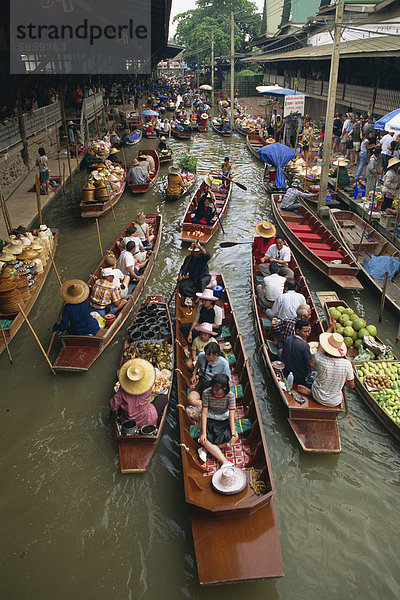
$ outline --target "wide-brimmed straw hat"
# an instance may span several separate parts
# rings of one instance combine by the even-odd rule
[[[350,161],[344,158],[338,158],[338,159],[332,162],[332,164],[339,167],[343,167],[348,165]]]
[[[160,140],[165,141],[166,139],[166,137],[165,136],[161,136],[160,139]]]
[[[66,124],[71,125],[73,125],[76,124],[72,121],[70,121]]]
[[[113,147],[110,151],[110,154],[114,154],[119,152],[120,150],[116,148]]]
[[[227,495],[232,495],[241,492],[247,486],[247,478],[245,472],[237,467],[228,465],[230,466],[222,466],[212,477],[212,487],[216,492]]]
[[[314,355],[317,351],[319,344],[319,342],[313,341],[312,342],[308,342],[308,343],[310,350],[311,354]]]
[[[152,388],[155,380],[156,373],[153,365],[149,362],[143,359],[135,358],[127,361],[121,368],[119,374],[119,379],[122,389],[126,392],[133,395],[138,395],[143,394]]]
[[[328,354],[335,357],[341,357],[345,356],[347,352],[347,348],[344,342],[344,338],[341,334],[325,332],[321,334],[320,333],[319,342],[324,351]]]
[[[256,226],[256,231],[259,236],[265,238],[270,238],[276,235],[276,229],[275,227],[272,223],[267,221],[264,221],[259,223]]]
[[[213,181],[212,177],[208,175],[204,179],[205,184],[209,187],[212,187],[213,183]]]
[[[388,168],[390,168],[398,164],[400,164],[400,160],[398,158],[394,157],[393,157],[389,160],[388,165],[387,169]]]
[[[213,290],[207,288],[202,292],[197,292],[196,295],[199,299],[207,300],[216,301],[218,298],[213,295]]]
[[[206,113],[204,113],[201,115],[201,119],[208,119],[209,117],[210,116]]]
[[[214,336],[218,334],[213,330],[212,325],[211,323],[203,322],[205,323],[198,324],[195,328],[196,331],[206,333]]]
[[[192,243],[189,247],[189,249],[188,247],[189,252],[200,252],[201,250],[201,248],[194,245],[196,244]]]
[[[82,302],[88,298],[89,294],[89,288],[87,284],[83,281],[78,279],[71,279],[64,282],[61,288],[60,292],[63,299],[66,303],[73,304],[78,304]]]
[[[168,170],[169,173],[172,174],[180,174],[181,171],[179,167],[175,165],[171,165]]]

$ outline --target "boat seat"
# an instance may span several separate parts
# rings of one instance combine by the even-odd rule
[[[341,260],[343,260],[344,256],[338,252],[337,251],[329,250],[312,250],[316,256],[324,261]]]
[[[270,331],[271,327],[271,320],[268,318],[263,318],[261,319],[263,328],[266,331]]]
[[[308,242],[310,243],[306,243],[307,248],[314,251],[315,250],[321,250],[328,251],[332,250],[331,246],[327,244],[323,243],[322,243]]]
[[[294,232],[296,233],[299,232],[312,232],[312,231],[311,227],[307,224],[293,223],[288,223],[289,228]]]
[[[300,233],[296,236],[300,239],[299,240],[306,244],[310,242],[317,242],[322,241],[322,237],[317,234],[305,232],[304,233]]]
[[[289,211],[281,210],[281,215],[286,222],[289,227],[293,224],[301,224],[301,223],[304,219],[303,215],[299,214],[295,214],[294,212]]]
[[[266,342],[269,350],[271,354],[277,356],[278,354],[279,349],[277,344],[272,341],[267,339]]]

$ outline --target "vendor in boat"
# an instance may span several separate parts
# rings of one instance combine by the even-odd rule
[[[162,135],[158,144],[157,149],[158,153],[162,155],[164,155],[168,154],[170,150],[169,149],[166,142],[166,137],[163,135]]]
[[[259,269],[260,273],[264,276],[270,275],[270,264],[275,261],[279,266],[279,274],[285,277],[294,277],[294,272],[288,266],[291,259],[291,251],[283,236],[279,235],[275,235],[275,243],[270,245],[267,250],[264,257],[260,260]]]
[[[140,270],[148,262],[140,263],[135,259],[134,255],[136,251],[136,243],[130,240],[127,244],[126,249],[122,251],[118,259],[117,263],[117,267],[121,270],[124,275],[124,283],[127,287],[131,283],[137,284],[141,277]]]
[[[265,312],[268,318],[272,319],[275,317],[282,319],[295,318],[298,306],[307,304],[304,296],[296,290],[298,286],[294,278],[287,278],[284,287],[284,293],[276,299],[271,309],[266,309]]]
[[[143,246],[147,249],[152,246],[152,244],[155,238],[155,235],[151,233],[149,225],[146,221],[146,214],[143,212],[139,212],[136,216],[134,224],[136,225],[136,233],[140,240]]]
[[[58,331],[65,332],[72,335],[96,335],[100,328],[97,320],[91,316],[92,310],[89,305],[88,299],[90,291],[88,285],[82,281],[77,279],[73,279],[64,282],[61,288],[60,292],[65,304],[63,308],[62,317],[60,323],[54,324],[53,331]]]
[[[307,341],[311,331],[310,322],[305,319],[300,319],[296,321],[294,335],[287,337],[283,345],[282,359],[285,365],[284,373],[286,377],[291,373],[293,373],[295,383],[304,385],[312,382],[315,377],[315,373],[312,374],[312,368],[316,363],[315,359],[311,352],[310,347]]]
[[[208,452],[221,463],[221,467],[227,466],[231,466],[232,464],[221,451],[228,443],[233,444],[237,441],[238,435],[236,430],[235,419],[236,402],[235,397],[229,386],[229,376],[225,374],[215,374],[211,380],[211,386],[203,391],[201,398],[201,419],[200,436],[197,441],[202,445],[198,450],[199,457],[202,462],[206,462]]]
[[[222,184],[225,188],[229,188],[230,184],[230,180],[232,177],[232,168],[229,161],[229,157],[225,157],[223,163],[221,167],[222,175]]]
[[[259,237],[255,237],[252,246],[253,255],[256,263],[260,263],[261,259],[264,258],[266,252],[271,245],[275,243],[275,238],[276,230],[275,226],[271,223],[267,221],[263,221],[256,225],[256,231]]]
[[[338,180],[338,186],[343,188],[350,185],[350,178],[347,169],[349,162],[346,158],[337,158],[337,160],[332,163],[336,168],[331,175],[332,179]]]
[[[168,183],[166,193],[169,196],[179,196],[184,193],[186,188],[186,184],[182,177],[180,168],[175,165],[171,165],[168,170]]]
[[[89,301],[91,308],[97,312],[103,317],[107,314],[118,314],[127,303],[127,299],[122,299],[121,292],[121,287],[114,287],[114,276],[113,269],[109,267],[101,269],[101,277],[94,282]]]
[[[400,165],[400,160],[394,157],[389,160],[387,170],[384,177],[382,190],[384,199],[381,210],[383,212],[387,210],[391,210],[392,205],[394,197],[399,193],[400,187],[400,175],[398,170]]]
[[[231,128],[230,123],[227,119],[223,118],[222,119],[221,123],[219,127],[219,131],[222,133],[227,133],[231,131]]]
[[[126,180],[129,185],[135,185],[146,184],[149,180],[146,172],[139,163],[138,159],[133,159],[131,163],[131,167],[130,168],[127,175]]]
[[[198,224],[202,224],[212,226],[212,220],[214,216],[216,211],[215,204],[216,201],[215,196],[212,190],[212,180],[211,176],[206,176],[204,180],[203,192],[200,197],[197,201],[197,205],[194,211],[194,215],[192,218],[192,222]]]
[[[198,335],[197,330],[197,325],[204,323],[211,323],[214,335],[219,335],[222,330],[223,311],[221,307],[216,304],[217,299],[213,294],[213,290],[207,288],[202,292],[197,292],[196,295],[200,301],[197,306],[196,313],[192,324],[189,323],[182,325],[181,330],[183,336],[187,339],[188,343],[192,343],[192,340]]]
[[[212,323],[202,322],[196,326],[195,330],[198,335],[193,339],[191,347],[189,352],[187,348],[184,350],[190,354],[186,361],[186,368],[191,372],[193,372],[199,353],[204,351],[205,346],[213,339],[213,336],[218,335],[214,332]]]
[[[153,170],[151,167],[151,161],[148,159],[151,158],[154,164],[154,159],[148,155],[147,154],[147,153],[143,151],[139,151],[138,156],[137,158],[139,162],[139,166],[146,172],[147,179],[145,180],[148,182],[154,177],[155,171],[155,166]]]
[[[206,113],[202,113],[199,122],[198,120],[198,125],[202,127],[206,127],[207,125],[207,121],[209,117],[210,116]]]
[[[295,178],[290,185],[283,198],[280,206],[281,210],[290,211],[299,209],[303,205],[297,200],[301,197],[308,198],[313,198],[316,196],[314,194],[303,192],[300,188],[300,180]]]
[[[219,374],[224,374],[230,381],[230,368],[227,360],[223,355],[218,342],[212,341],[206,345],[204,352],[200,353],[192,376],[190,380],[190,384],[193,389],[188,393],[188,403],[192,406],[201,406],[201,398],[204,390],[211,387],[211,382],[214,375]]]
[[[179,282],[179,290],[184,297],[195,298],[197,291],[202,293],[210,282],[211,278],[208,266],[208,262],[211,258],[211,254],[196,240],[189,248],[190,253],[185,259],[181,267],[178,278]]]
[[[148,425],[157,426],[168,400],[168,394],[160,394],[151,402],[151,395],[156,376],[154,366],[149,362],[143,359],[137,358],[133,358],[124,363],[119,372],[119,379],[120,387],[111,400],[109,404],[110,408],[117,416],[120,423],[129,420],[135,420],[138,428]]]
[[[325,406],[334,407],[340,405],[343,399],[342,389],[346,385],[350,390],[355,387],[353,370],[351,362],[346,358],[347,348],[344,342],[344,338],[339,333],[334,333],[328,329],[327,332],[320,334],[319,341],[319,347],[315,355],[316,373],[316,377],[311,386],[298,385],[298,392],[305,395],[310,396],[317,402]]]
[[[111,131],[110,137],[110,141],[113,147],[117,148],[119,147],[121,143],[121,139],[119,135],[117,134],[115,130],[113,131]]]

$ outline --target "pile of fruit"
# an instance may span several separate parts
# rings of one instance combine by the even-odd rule
[[[375,400],[385,411],[394,422],[400,424],[400,390],[390,388],[383,391],[370,392],[372,396]]]
[[[356,372],[362,384],[367,384],[371,387],[378,390],[382,390],[390,387],[391,389],[395,390],[400,389],[400,362],[393,363],[379,362],[369,361],[356,366]]]
[[[346,308],[342,305],[337,307],[330,307],[329,312],[337,322],[336,331],[343,336],[344,342],[348,348],[353,346],[357,349],[361,346],[364,336],[371,336],[373,337],[377,335],[377,328],[373,325],[367,325],[366,321],[358,316],[351,308]]]
[[[364,383],[370,387],[376,390],[384,389],[392,387],[392,381],[388,375],[367,375],[364,380]]]
[[[172,345],[168,343],[164,340],[162,344],[158,343],[144,342],[133,344],[126,349],[123,356],[125,362],[133,358],[142,358],[152,363],[154,367],[158,368],[161,372],[164,369],[173,369],[172,360]]]
[[[161,373],[157,373],[155,381],[153,387],[152,391],[154,394],[158,394],[162,391],[167,389],[170,385],[170,381],[172,373],[167,369],[162,369]]]

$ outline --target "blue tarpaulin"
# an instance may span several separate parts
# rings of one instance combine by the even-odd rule
[[[282,190],[286,188],[286,180],[282,168],[286,164],[295,157],[295,151],[287,146],[279,143],[274,143],[260,148],[257,152],[260,159],[264,162],[276,167],[276,187]]]
[[[391,280],[399,273],[400,269],[400,258],[391,256],[378,256],[372,255],[371,260],[364,259],[364,266],[366,270],[373,278],[381,280],[385,280],[385,273],[388,272],[388,279]]]

